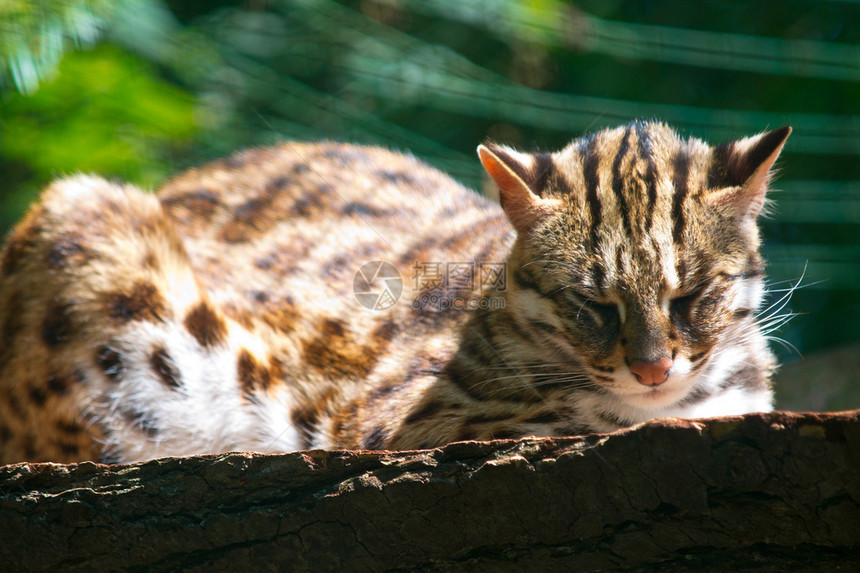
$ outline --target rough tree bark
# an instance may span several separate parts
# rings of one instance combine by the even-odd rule
[[[701,421],[661,420],[616,434],[556,439],[458,443],[434,450],[406,452],[303,452],[281,455],[242,453],[156,460],[129,466],[20,464],[0,467],[0,563],[18,570],[107,570],[124,569],[212,571],[226,570],[339,571],[457,571],[624,570],[689,571],[701,569],[775,571],[832,568],[860,569],[860,411],[826,414],[771,413]]]

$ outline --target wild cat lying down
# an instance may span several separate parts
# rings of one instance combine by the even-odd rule
[[[283,451],[310,448],[410,449],[431,447],[457,440],[611,431],[656,417],[725,415],[772,409],[769,377],[775,363],[757,314],[763,297],[763,269],[756,218],[763,205],[771,170],[791,130],[787,127],[715,147],[654,122],[635,122],[575,140],[557,153],[521,153],[497,144],[478,147],[479,159],[500,190],[501,207],[411,157],[377,148],[330,143],[290,144],[247,151],[177,176],[153,195],[87,175],[56,180],[9,237],[3,250],[0,283],[0,461],[118,461],[231,450]]]

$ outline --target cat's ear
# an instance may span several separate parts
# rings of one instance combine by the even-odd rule
[[[763,207],[769,181],[773,172],[773,167],[792,130],[788,125],[781,128],[721,145],[714,152],[714,162],[709,175],[709,187],[720,188],[707,198],[713,205],[730,206],[738,216],[756,217]]]
[[[528,233],[540,219],[552,212],[557,203],[554,199],[540,198],[541,188],[547,175],[549,155],[521,153],[508,147],[489,144],[478,146],[477,151],[482,165],[499,189],[501,205],[518,233]]]

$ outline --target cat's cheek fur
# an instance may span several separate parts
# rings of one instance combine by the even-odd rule
[[[763,282],[759,279],[742,279],[737,294],[732,300],[732,311],[747,310],[755,310],[759,309],[764,297],[764,287]]]
[[[556,311],[552,302],[542,297],[536,291],[523,289],[517,292],[513,298],[511,307],[515,318],[521,326],[529,328],[532,321],[539,321],[560,330],[564,327]]]

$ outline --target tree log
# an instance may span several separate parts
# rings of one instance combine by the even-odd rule
[[[776,571],[830,568],[860,569],[860,410],[837,413],[772,413],[702,420],[662,419],[618,433],[565,438],[455,443],[435,450],[397,452],[309,451],[277,455],[242,453],[163,459],[128,465],[73,464],[18,464],[0,467],[0,563],[17,571],[145,569],[149,571],[221,571],[248,570],[315,571],[478,571],[605,570],[664,571],[723,570]]]

